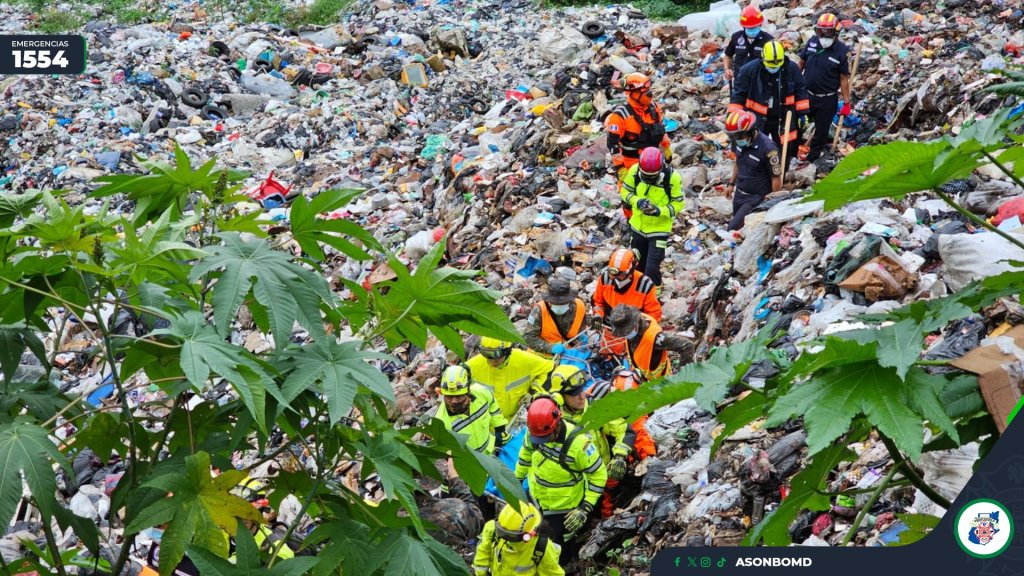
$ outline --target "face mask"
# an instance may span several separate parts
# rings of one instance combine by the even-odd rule
[[[624,279],[615,279],[614,281],[617,287],[620,288],[624,288],[630,284],[632,280],[632,279],[628,277]]]
[[[559,316],[567,313],[569,309],[569,304],[563,305],[548,305],[552,313]]]
[[[745,35],[749,38],[754,38],[758,36],[761,30],[760,26],[749,28],[744,29]]]
[[[735,142],[735,143],[738,148],[744,148],[750,145],[750,140],[746,139],[738,139],[733,141]]]
[[[819,38],[819,41],[822,47],[827,49],[828,48],[832,46],[834,42],[834,38]]]
[[[782,66],[780,64],[779,66],[773,67],[765,66],[766,70],[771,74],[776,74],[780,70]]]

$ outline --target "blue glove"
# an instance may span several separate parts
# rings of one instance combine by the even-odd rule
[[[646,198],[642,198],[638,200],[636,205],[638,210],[645,211],[653,206],[650,200]]]
[[[563,343],[554,344],[551,348],[551,353],[554,355],[558,355],[562,354],[566,351],[566,347]]]

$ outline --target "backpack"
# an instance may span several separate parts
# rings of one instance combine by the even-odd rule
[[[665,191],[667,195],[670,195],[671,182],[671,178],[673,171],[666,163],[661,174],[661,178],[657,184],[649,184],[649,186],[656,186],[660,187]],[[633,189],[636,190],[640,182],[639,177],[640,172],[638,168],[637,171],[633,173],[633,178],[631,184]]]
[[[546,535],[542,535],[538,537],[532,556],[532,561],[535,567],[539,566],[544,555],[550,538]]]

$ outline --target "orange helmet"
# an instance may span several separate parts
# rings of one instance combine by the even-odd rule
[[[638,258],[634,250],[625,248],[617,248],[612,254],[609,260],[608,270],[614,275],[625,272],[632,272],[634,268],[635,263]]]
[[[642,73],[634,72],[627,75],[626,76],[623,83],[624,91],[628,92],[637,91],[645,91],[651,88],[652,83],[649,77]]]
[[[753,128],[756,122],[756,118],[753,113],[744,110],[731,112],[727,115],[725,123],[725,130],[728,136],[738,135],[747,132]]]
[[[764,19],[762,12],[756,7],[752,5],[748,5],[742,10],[740,18],[740,25],[744,28],[751,28],[763,25]]]
[[[819,17],[815,26],[816,30],[820,32],[823,31],[838,31],[840,27],[840,23],[838,19],[834,14],[828,13],[824,13]]]

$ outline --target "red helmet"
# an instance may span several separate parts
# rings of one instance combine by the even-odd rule
[[[545,396],[535,399],[529,406],[527,412],[527,425],[530,436],[545,437],[554,433],[561,420],[561,412],[557,403],[550,397]]]
[[[763,25],[764,20],[762,12],[756,7],[752,5],[749,5],[742,10],[740,18],[740,25],[744,28],[750,28]]]
[[[640,91],[647,91],[652,87],[652,82],[648,75],[638,72],[634,72],[627,75],[626,76],[623,83],[623,88],[625,92]]]
[[[834,14],[828,13],[823,13],[818,19],[815,28],[822,30],[838,30],[840,27],[840,23],[838,19]]]
[[[660,149],[656,147],[647,147],[642,150],[639,157],[639,169],[641,176],[652,177],[656,177],[663,170],[663,155]]]
[[[742,134],[752,129],[756,122],[756,118],[753,113],[745,110],[731,112],[727,115],[725,123],[725,132],[730,136]]]

